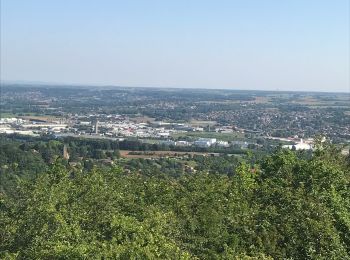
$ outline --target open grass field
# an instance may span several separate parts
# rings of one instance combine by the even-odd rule
[[[316,97],[307,96],[294,100],[292,100],[292,103],[309,106],[312,107],[343,107],[350,106],[350,103],[349,96],[345,95],[338,95],[334,97],[327,100],[315,98]]]
[[[38,120],[50,122],[61,119],[59,117],[47,115],[38,115],[34,113],[6,113],[8,112],[2,113],[0,111],[0,118],[13,118],[15,117],[24,119],[29,120]]]
[[[208,100],[204,100],[206,101],[198,101],[194,103],[199,104],[227,104],[225,105],[230,104],[238,104],[242,102],[243,101],[237,100],[224,100],[220,101],[214,100],[216,101],[212,100],[214,101]]]
[[[212,126],[216,125],[218,123],[215,121],[206,121],[196,120],[192,120],[189,122],[191,126],[196,127],[205,127],[209,125]]]
[[[12,113],[3,112],[2,114],[0,111],[0,118],[12,118],[17,117],[17,115]]]
[[[135,116],[137,117],[133,117],[130,119],[136,123],[141,123],[154,122],[155,120],[156,119],[151,117],[145,116]]]
[[[0,112],[0,118],[13,118],[17,117],[19,118],[23,118],[23,119],[27,117],[27,118],[30,117],[39,117],[34,113],[16,113],[4,112]]]
[[[209,100],[199,101],[195,103],[202,104],[220,104],[227,105],[232,104],[249,103],[262,104],[266,104],[270,102],[271,101],[270,97],[266,96],[256,96],[254,100],[249,101],[241,100],[223,100],[217,101],[219,100]]]
[[[252,101],[248,101],[248,103],[262,104],[266,104],[270,102],[270,98],[266,96],[258,96],[254,98],[256,99]]]
[[[19,116],[20,118],[28,120],[38,120],[48,122],[56,121],[61,119],[61,118],[53,116],[49,116],[43,115],[37,116],[31,115],[29,116]]]

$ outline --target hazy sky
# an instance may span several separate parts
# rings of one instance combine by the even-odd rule
[[[1,80],[21,80],[63,83],[122,85],[131,86],[189,87],[247,89],[343,91],[349,91],[350,35],[349,20],[350,0],[197,0],[122,1],[112,0],[1,0]]]

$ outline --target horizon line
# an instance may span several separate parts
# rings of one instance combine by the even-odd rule
[[[147,88],[152,89],[150,88],[159,89],[179,89],[210,90],[219,90],[246,91],[253,92],[251,91],[262,92],[291,92],[314,93],[339,93],[350,94],[350,85],[348,91],[338,90],[333,91],[315,90],[289,90],[273,89],[275,90],[269,89],[255,89],[253,88],[249,89],[231,88],[199,87],[195,87],[173,86],[160,86],[142,85],[144,86],[136,85],[121,85],[113,84],[91,83],[78,83],[56,82],[51,82],[31,80],[0,80],[0,87],[4,84],[19,85],[32,85],[57,87],[60,86],[69,87],[67,86],[84,87],[98,87],[121,88]]]

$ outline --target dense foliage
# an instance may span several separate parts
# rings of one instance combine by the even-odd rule
[[[126,171],[121,167],[115,167],[109,170],[94,167],[90,172],[68,166],[57,159],[47,170],[43,168],[41,173],[30,179],[18,178],[12,192],[1,192],[0,205],[0,258],[9,259],[110,259],[273,259],[350,259],[350,169],[349,160],[330,147],[321,147],[309,158],[291,151],[280,150],[253,166],[242,162],[234,171],[223,174],[211,168],[210,173],[204,169],[195,173],[172,176],[157,171],[153,174],[140,171]]]

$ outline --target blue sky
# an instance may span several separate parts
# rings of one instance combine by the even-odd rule
[[[1,0],[1,80],[37,81],[63,83],[135,86],[213,88],[286,90],[349,91],[350,35],[349,20],[350,0],[229,0],[207,1],[203,0],[149,1],[87,0]]]

